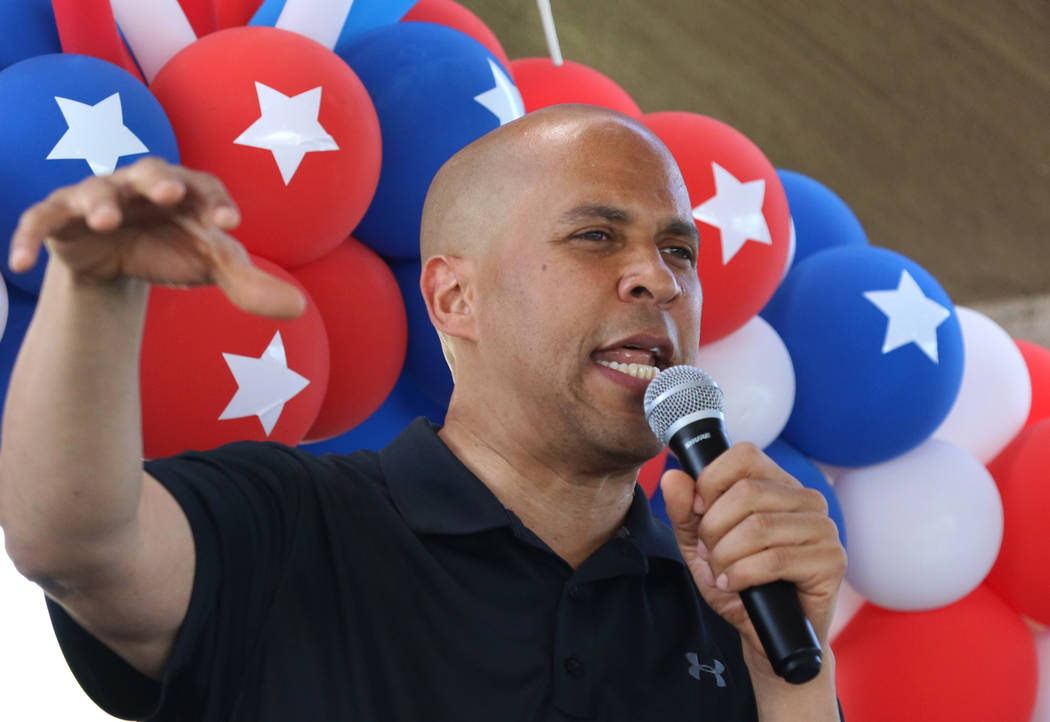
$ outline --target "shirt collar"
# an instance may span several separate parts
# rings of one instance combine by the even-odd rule
[[[459,535],[476,533],[513,525],[514,518],[496,497],[452,452],[437,435],[438,426],[421,417],[412,421],[401,434],[379,452],[380,464],[394,503],[410,528],[418,534],[440,534]],[[627,537],[648,557],[657,556],[683,563],[671,528],[652,515],[644,490],[636,484],[634,496],[623,525]]]

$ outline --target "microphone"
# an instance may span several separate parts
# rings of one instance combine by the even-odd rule
[[[704,467],[729,448],[730,444],[724,424],[724,393],[708,374],[693,366],[674,366],[660,372],[647,387],[644,400],[646,418],[655,435],[672,450],[686,472],[696,479]],[[805,617],[795,586],[783,579],[742,590],[741,598],[776,674],[793,684],[801,684],[818,675],[822,662],[822,651],[809,620]]]

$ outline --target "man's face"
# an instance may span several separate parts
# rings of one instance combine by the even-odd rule
[[[494,412],[518,416],[550,451],[575,455],[582,464],[638,464],[661,449],[644,418],[642,399],[650,378],[666,366],[695,361],[700,328],[701,292],[696,270],[697,240],[686,190],[674,162],[631,128],[611,123],[576,139],[566,151],[536,161],[508,222],[492,230],[504,237],[492,239],[479,273],[478,348]]]

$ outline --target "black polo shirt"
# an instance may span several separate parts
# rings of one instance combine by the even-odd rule
[[[757,712],[737,633],[705,605],[683,564],[671,531],[651,515],[645,495],[639,488],[620,532],[574,570],[524,525],[446,447],[426,420],[419,419],[382,451],[318,457],[278,444],[237,443],[214,451],[149,462],[146,468],[172,492],[189,518],[197,548],[197,571],[188,612],[161,683],[142,677],[75,624],[57,605],[49,604],[58,637],[72,669],[94,701],[115,716],[192,722],[507,720],[753,720]]]

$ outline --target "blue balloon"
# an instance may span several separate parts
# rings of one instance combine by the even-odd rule
[[[0,106],[7,111],[0,116],[0,184],[6,189],[0,201],[0,257],[6,259],[11,236],[23,211],[58,187],[78,182],[93,173],[88,157],[98,170],[127,165],[149,153],[177,163],[179,156],[173,129],[159,102],[139,80],[119,67],[95,58],[71,54],[51,54],[27,59],[0,71]],[[45,263],[42,259],[28,274],[14,274],[3,263],[3,273],[13,286],[38,294]],[[74,117],[72,128],[66,116]]]
[[[444,357],[437,333],[430,321],[419,287],[421,264],[417,261],[401,261],[390,264],[404,299],[407,319],[407,345],[403,374],[432,402],[444,408],[448,406],[453,386],[452,376]]]
[[[445,409],[429,400],[402,374],[391,393],[381,406],[359,425],[339,436],[320,442],[302,445],[303,449],[318,455],[326,453],[349,453],[362,448],[377,451],[385,446],[399,434],[416,417],[423,416],[436,423],[444,423]]]
[[[821,250],[840,245],[868,245],[869,241],[857,217],[845,202],[831,190],[817,181],[800,173],[782,169],[777,171],[787,197],[791,216],[795,226],[796,244],[792,268],[804,259]]]
[[[56,25],[52,4],[50,0],[0,0],[0,26],[2,34],[0,41],[0,70],[25,59],[46,54],[61,53],[62,49]]]
[[[0,412],[5,402],[8,388],[15,360],[34,312],[36,304],[36,297],[8,286],[8,315],[3,333],[0,337]]]
[[[874,464],[902,454],[930,437],[947,415],[958,393],[963,373],[963,341],[959,322],[951,300],[933,277],[913,261],[890,250],[870,246],[850,245],[827,249],[809,257],[792,270],[761,315],[774,327],[788,348],[796,374],[796,404],[781,436],[807,456],[831,465],[858,466]],[[885,304],[895,301],[904,309],[890,316],[875,301]]]
[[[338,42],[342,44],[348,43],[355,37],[375,28],[398,22],[405,13],[415,4],[417,0],[354,0],[349,13],[340,34]],[[286,0],[265,0],[248,24],[257,25],[275,26],[284,7]]]
[[[377,110],[383,141],[383,162],[377,190],[369,209],[353,235],[383,255],[403,260],[419,258],[419,234],[423,200],[434,176],[442,164],[464,146],[519,115],[520,96],[496,58],[482,44],[453,29],[434,24],[409,22],[379,28],[335,48],[362,80]]]
[[[818,467],[809,459],[780,438],[772,442],[764,451],[774,462],[808,488],[818,490],[825,498],[829,508],[829,516],[836,523],[841,544],[846,548],[847,540],[845,523],[841,507],[833,488]]]

